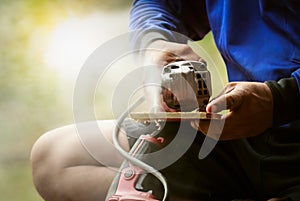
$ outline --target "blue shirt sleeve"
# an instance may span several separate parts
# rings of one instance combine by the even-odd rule
[[[206,13],[205,5],[205,1],[181,0],[135,0],[133,3],[130,15],[130,31],[132,31],[132,43],[140,43],[141,40],[147,40],[142,43],[148,43],[157,39],[164,39],[173,42],[186,43],[187,37],[193,40],[200,40],[210,29]],[[173,34],[175,32],[179,33],[186,37],[181,37],[177,34]],[[144,37],[147,35],[152,35],[149,37]]]

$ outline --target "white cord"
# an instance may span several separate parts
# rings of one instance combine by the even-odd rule
[[[141,97],[134,103],[123,113],[122,114],[117,121],[117,123],[113,133],[113,143],[118,152],[127,160],[136,165],[155,176],[162,184],[164,188],[164,193],[163,200],[161,201],[165,201],[167,199],[168,189],[167,183],[166,180],[162,174],[157,170],[151,166],[136,158],[132,156],[121,147],[118,141],[118,137],[122,123],[126,119],[130,112],[144,101],[144,97]]]

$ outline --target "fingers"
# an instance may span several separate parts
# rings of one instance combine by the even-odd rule
[[[217,113],[222,111],[228,109],[232,111],[237,109],[242,103],[242,95],[239,90],[235,90],[235,88],[230,88],[224,91],[226,92],[218,96],[210,102],[207,106],[207,112],[212,113]]]
[[[182,54],[181,52],[177,51],[178,52],[173,52],[165,51],[160,53],[153,56],[153,61],[158,64],[163,65],[163,66],[173,62],[187,60],[197,61],[201,61],[205,63],[207,63],[195,53],[191,50],[189,51],[183,51],[186,53]],[[183,47],[186,48],[188,47]]]
[[[230,111],[222,115],[221,119],[224,123],[224,125],[220,132],[221,132],[220,140],[228,140],[244,138],[250,137],[258,135],[262,133],[272,126],[273,114],[273,103],[272,94],[264,83],[252,82],[238,82],[234,83],[229,83],[220,95],[218,96],[209,103],[207,107],[207,112],[213,113],[217,113],[228,108]],[[202,131],[205,125],[200,122],[198,126],[193,126],[197,128]],[[216,126],[211,123],[209,127]],[[210,133],[203,133],[210,136]]]
[[[177,112],[177,110],[175,109],[173,109],[169,107],[168,106],[164,100],[163,101],[163,97],[164,96],[160,95],[160,105],[163,111],[168,112]]]
[[[222,119],[219,120],[213,119],[209,120],[195,120],[191,121],[191,126],[195,129],[202,132],[204,134],[212,139],[217,140],[222,140],[221,135],[223,130],[224,124],[224,120]]]
[[[199,55],[195,53],[189,45],[185,44],[174,43],[162,40],[158,40],[149,45],[150,56],[155,64],[158,64],[163,66],[176,61],[187,60],[200,61],[206,63]]]
[[[204,59],[200,57],[198,60],[200,62],[205,63],[203,64],[207,65],[207,63]]]
[[[236,109],[241,105],[242,101],[242,97],[238,94],[232,93],[228,93],[230,94],[225,94],[213,100],[209,103],[207,107],[207,111],[210,113],[217,113],[222,111],[228,109],[231,111]]]

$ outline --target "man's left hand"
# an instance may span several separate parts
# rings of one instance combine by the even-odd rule
[[[225,110],[229,110],[229,112],[222,115],[221,120],[203,121],[199,120],[192,121],[192,126],[212,138],[223,140],[230,140],[250,137],[255,136],[260,134],[272,126],[273,118],[273,99],[271,91],[266,84],[257,82],[230,82],[225,88],[222,93],[212,100],[207,106],[206,111],[209,113],[217,113]],[[210,132],[207,131],[209,127]]]

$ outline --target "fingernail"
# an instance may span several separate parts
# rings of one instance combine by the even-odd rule
[[[213,105],[211,105],[210,110],[211,113],[213,113],[217,112],[217,106]]]

